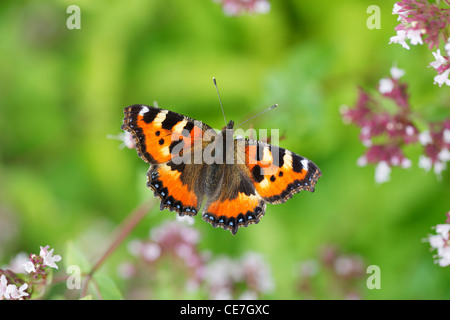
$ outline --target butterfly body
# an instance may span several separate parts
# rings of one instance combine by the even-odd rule
[[[145,105],[133,105],[124,109],[125,118],[122,128],[132,134],[136,142],[136,148],[140,157],[150,165],[147,175],[147,184],[161,201],[160,210],[168,209],[182,215],[193,216],[200,212],[203,203],[202,218],[216,227],[220,226],[235,234],[240,227],[258,223],[265,212],[266,203],[276,204],[284,202],[303,189],[313,192],[317,180],[321,175],[319,168],[311,161],[287,150],[259,141],[234,137],[234,122],[231,121],[218,133],[206,124],[174,112]]]

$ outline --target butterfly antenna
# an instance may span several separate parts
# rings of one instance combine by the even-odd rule
[[[251,120],[260,115],[277,107],[279,106],[276,104],[263,111],[258,113],[258,114],[255,115],[241,123],[235,127],[235,129],[240,126]]]
[[[225,123],[226,126],[227,124],[226,117],[224,111],[221,99],[217,85],[215,77],[213,77],[214,86],[215,86],[219,100],[222,111],[224,117]]]

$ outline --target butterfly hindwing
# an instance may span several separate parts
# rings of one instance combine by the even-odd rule
[[[225,164],[221,166],[221,182],[220,191],[216,196],[208,198],[202,213],[203,219],[207,222],[211,223],[213,227],[222,227],[227,230],[231,231],[234,236],[240,227],[258,223],[265,212],[266,204],[264,200],[258,195],[252,182],[244,173],[241,166],[237,164]]]
[[[195,216],[200,209],[203,198],[203,185],[202,183],[204,170],[201,165],[197,165],[175,164],[171,161],[164,164],[151,166],[147,174],[147,186],[151,188],[155,195],[161,200],[160,209],[166,209],[177,212],[181,216],[186,215]]]

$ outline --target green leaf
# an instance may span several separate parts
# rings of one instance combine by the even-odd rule
[[[110,277],[105,274],[101,273],[95,273],[93,277],[93,279],[96,283],[100,292],[101,298],[104,300],[122,300],[124,299],[120,291],[115,283]]]

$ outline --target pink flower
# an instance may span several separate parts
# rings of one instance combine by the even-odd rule
[[[270,2],[267,0],[214,0],[217,2],[221,3],[223,10],[226,15],[232,16],[236,16],[240,15],[244,13],[257,14],[264,14],[270,12]]]
[[[353,123],[361,128],[359,137],[362,143],[367,149],[364,155],[357,160],[357,166],[363,166],[370,164],[376,165],[375,176],[375,182],[380,183],[389,181],[392,167],[410,168],[412,163],[404,154],[402,148],[406,145],[420,142],[424,148],[424,154],[419,159],[419,166],[427,171],[433,168],[439,179],[442,171],[446,169],[447,163],[450,159],[450,118],[441,122],[429,124],[430,128],[420,133],[414,123],[414,114],[411,110],[407,88],[407,84],[399,80],[405,73],[394,65],[390,71],[392,76],[381,79],[377,89],[381,96],[378,100],[374,95],[370,95],[362,89],[359,89],[359,96],[354,108],[342,105],[340,112],[345,124]],[[431,65],[436,68],[441,68],[444,63],[450,74],[450,63],[447,63],[447,58],[441,57],[439,49],[435,55],[437,61]],[[384,99],[392,100],[395,106],[393,110],[390,102],[390,108],[383,108]]]
[[[239,259],[233,259],[223,256],[215,259],[207,264],[205,280],[210,292],[210,299],[233,299],[239,289],[245,283],[246,289],[243,293],[239,295],[239,299],[256,299],[260,294],[269,293],[274,289],[274,285],[271,270],[268,264],[260,254],[252,252],[248,252]]]
[[[429,171],[434,165],[434,172],[439,178],[442,172],[442,171],[446,169],[447,163],[450,159],[450,136],[450,120],[448,119],[442,122],[430,123],[430,130],[426,130],[419,134],[419,141],[423,146],[425,155],[420,157],[419,166],[427,171]]]
[[[436,47],[437,51],[432,53],[437,61],[430,62],[430,66],[434,68],[438,73],[434,78],[434,84],[441,86],[444,84],[450,86],[449,71],[450,65],[449,61],[450,49],[450,43],[445,43],[445,49],[447,56],[440,55],[439,44],[442,39],[447,39],[447,30],[450,23],[450,9],[446,8],[439,8],[439,4],[434,3],[430,3],[426,0],[403,0],[395,3],[392,13],[398,15],[398,19],[401,23],[394,28],[398,34],[390,38],[390,43],[398,43],[407,49],[411,49],[406,41],[409,40],[411,45],[423,44],[424,42],[428,44],[429,49]]]
[[[394,29],[397,31],[397,36],[392,37],[390,43],[399,43],[408,50],[409,46],[405,43],[408,39],[412,45],[427,43],[430,49],[434,47],[438,47],[439,39],[446,34],[446,28],[450,21],[450,9],[441,9],[436,3],[430,3],[426,0],[402,0],[394,4],[393,13],[398,15],[398,19],[401,23]]]

